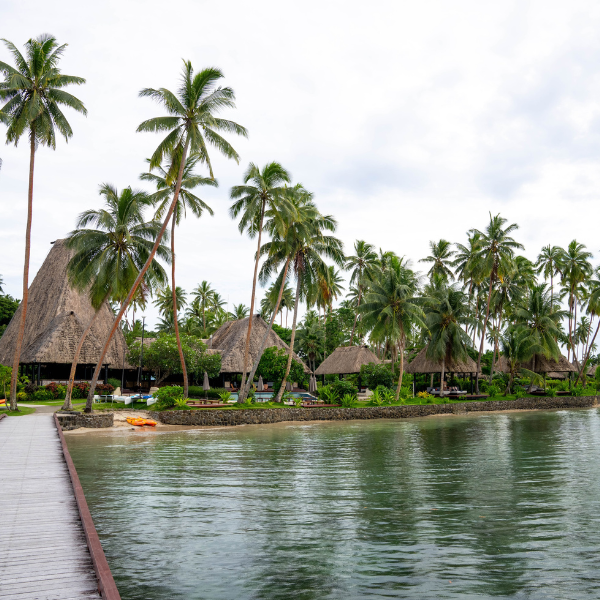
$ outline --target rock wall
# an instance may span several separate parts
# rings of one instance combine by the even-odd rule
[[[271,409],[225,410],[209,409],[155,412],[150,412],[151,417],[165,424],[174,425],[227,426],[250,424],[263,424],[294,421],[380,419],[410,418],[444,414],[465,414],[471,412],[511,410],[542,410],[591,407],[596,405],[598,397],[594,396],[578,397],[561,397],[552,398],[524,398],[511,401],[491,401],[458,403],[350,408],[302,408],[290,407]]]
[[[87,414],[83,413],[75,414],[66,414],[56,413],[63,431],[68,431],[83,427],[90,428],[108,428],[113,426],[114,417],[114,413],[92,414]]]

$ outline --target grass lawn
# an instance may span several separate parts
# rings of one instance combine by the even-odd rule
[[[20,406],[18,411],[11,411],[4,408],[0,408],[0,415],[4,414],[8,416],[22,416],[34,413],[36,409],[34,407],[24,406]]]
[[[61,406],[64,404],[64,400],[47,400],[43,401],[31,400],[25,401],[19,401],[19,404],[28,405],[28,404],[33,405],[56,406]],[[80,400],[76,401],[72,401],[74,406],[81,404],[85,404],[85,400]]]

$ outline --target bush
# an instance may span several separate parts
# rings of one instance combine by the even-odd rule
[[[380,385],[390,388],[393,387],[394,383],[393,373],[387,365],[371,363],[361,366],[360,373],[360,377],[362,384],[374,391]]]
[[[25,385],[23,390],[29,397],[33,397],[33,395],[41,388],[34,383],[29,382]]]
[[[581,396],[585,395],[585,389],[582,385],[578,385],[573,388],[573,396]]]
[[[54,396],[51,391],[48,390],[43,388],[39,388],[33,395],[33,399],[39,401],[46,401],[55,400]]]
[[[491,397],[492,398],[497,396],[500,394],[500,390],[498,386],[494,385],[490,385],[488,388],[487,392],[490,398]]]
[[[368,405],[371,406],[381,406],[383,405],[385,401],[381,394],[380,393],[379,389],[375,389],[372,393],[369,400]]]
[[[177,404],[179,400],[183,399],[183,388],[180,386],[166,386],[161,388],[153,394],[153,397],[157,399],[155,406],[157,410],[163,410],[171,408]]]
[[[341,403],[342,407],[346,408],[350,408],[355,406],[356,402],[356,397],[350,394],[345,394],[341,399]]]
[[[97,384],[96,389],[96,393],[99,395],[108,395],[113,393],[115,388],[110,384]],[[89,385],[88,387],[88,392],[89,390]]]
[[[190,398],[208,398],[217,399],[221,397],[221,394],[228,391],[224,388],[212,388],[206,392],[202,388],[201,386],[189,386],[188,393]]]
[[[328,385],[324,386],[318,390],[318,397],[328,403],[335,403],[338,399],[338,392],[334,389],[333,385]]]
[[[66,394],[66,386],[60,385],[55,382],[52,382],[43,388],[48,391],[53,395],[53,399],[64,399]]]
[[[28,398],[28,396],[26,392],[22,391],[17,393],[17,401],[26,401]]]
[[[231,392],[225,390],[219,394],[219,397],[223,403],[228,403],[232,396]]]
[[[514,394],[518,397],[522,397],[525,393],[526,389],[521,385],[515,385],[513,388]]]
[[[107,380],[107,384],[109,384],[114,387],[112,388],[115,389],[121,387],[121,385],[122,385],[120,380],[115,378],[110,378],[108,379]]]
[[[81,382],[83,383],[78,383],[74,384],[72,392],[72,399],[86,399],[90,388],[90,384],[86,382]]]
[[[557,396],[557,393],[555,388],[551,388],[549,386],[546,390],[545,395],[548,397],[552,398]]]
[[[331,384],[331,388],[335,391],[338,398],[340,398],[348,394],[353,396],[356,398],[358,394],[358,388],[353,384],[349,381],[345,380],[339,380]]]

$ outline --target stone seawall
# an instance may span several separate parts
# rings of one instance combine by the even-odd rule
[[[155,412],[150,412],[151,417],[165,424],[174,425],[222,426],[230,426],[250,424],[265,424],[291,421],[388,419],[409,418],[446,414],[465,414],[471,412],[514,410],[543,410],[592,407],[597,404],[598,396],[575,397],[562,397],[523,398],[512,401],[492,401],[439,404],[346,408],[299,408],[291,407],[272,409],[224,410],[211,409]]]
[[[68,431],[84,427],[87,428],[108,428],[113,426],[114,418],[114,413],[94,414],[87,414],[83,413],[75,414],[67,414],[55,413],[58,418],[60,424],[63,431]]]

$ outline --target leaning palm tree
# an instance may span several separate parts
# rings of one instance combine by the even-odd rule
[[[455,251],[451,249],[452,245],[449,241],[442,239],[437,242],[431,241],[429,243],[431,254],[418,262],[432,263],[432,265],[427,275],[431,278],[434,274],[442,277],[447,280],[450,280],[454,278],[454,274],[450,267],[453,263],[452,258],[455,253]]]
[[[559,275],[560,271],[561,260],[564,254],[564,250],[561,247],[548,245],[543,247],[536,261],[535,266],[538,274],[543,274],[545,280],[550,279],[551,302],[553,301],[554,295],[554,291],[553,280],[554,276]]]
[[[184,386],[184,398],[188,397],[188,381],[187,368],[183,353],[178,324],[178,303],[175,296],[177,289],[175,278],[175,228],[187,214],[188,209],[195,217],[200,218],[205,210],[213,217],[213,210],[201,199],[192,192],[195,188],[206,185],[218,187],[217,181],[212,178],[203,177],[194,173],[195,166],[201,161],[200,155],[194,155],[187,159],[183,171],[179,194],[179,198],[174,210],[171,222],[171,287],[173,298],[171,303],[174,328],[183,376]],[[141,174],[140,179],[154,183],[158,189],[150,198],[157,206],[155,218],[160,220],[168,209],[176,188],[176,180],[161,166],[157,166],[157,174],[151,172]],[[173,172],[177,170],[170,167],[169,171]]]
[[[126,188],[119,194],[116,188],[106,183],[100,186],[100,194],[105,200],[105,207],[99,210],[87,210],[79,216],[76,229],[67,238],[66,245],[75,252],[68,265],[68,275],[71,282],[76,288],[88,290],[92,304],[96,310],[78,342],[73,359],[63,409],[70,409],[75,373],[81,350],[102,305],[109,298],[121,302],[126,298],[131,287],[147,260],[153,248],[153,242],[161,226],[157,221],[144,222],[143,212],[151,203],[143,191]],[[149,288],[166,283],[166,273],[157,261],[153,259],[146,273],[145,284]],[[158,256],[166,262],[170,262],[170,252],[162,243],[157,250]],[[91,410],[93,398],[87,400],[87,409]]]
[[[252,318],[254,310],[260,251],[265,214],[268,210],[281,210],[290,211],[287,186],[291,181],[291,174],[277,162],[270,162],[261,169],[251,162],[244,176],[244,185],[235,186],[231,189],[230,198],[235,201],[230,208],[231,219],[240,216],[238,227],[240,233],[247,232],[250,238],[258,237],[255,261],[250,306],[250,316],[245,343],[241,389],[244,389],[248,365],[249,348],[252,328]]]
[[[155,168],[162,164],[168,157],[172,158],[171,167],[178,166],[175,190],[163,223],[156,237],[152,251],[117,315],[106,340],[98,364],[95,369],[89,394],[93,398],[99,373],[110,342],[131,300],[143,278],[158,248],[178,201],[184,169],[188,155],[199,155],[202,162],[208,165],[211,177],[213,173],[208,153],[207,143],[211,144],[227,157],[238,160],[238,155],[228,142],[216,132],[225,131],[247,136],[246,130],[234,122],[216,117],[217,112],[223,108],[235,108],[234,93],[231,88],[216,87],[217,83],[223,76],[220,70],[213,68],[208,68],[194,75],[191,62],[184,62],[182,83],[177,95],[164,88],[156,89],[148,88],[141,91],[139,96],[152,98],[164,106],[170,115],[150,119],[141,123],[138,127],[138,131],[156,132],[168,132],[151,157],[150,168]]]
[[[35,153],[39,144],[56,149],[56,131],[68,141],[73,133],[70,125],[61,110],[61,106],[69,107],[85,115],[87,110],[81,101],[64,90],[67,85],[82,85],[86,79],[62,74],[58,66],[67,44],[58,45],[55,38],[47,33],[25,43],[26,57],[9,41],[3,40],[13,57],[16,67],[0,61],[0,71],[5,77],[0,83],[0,101],[8,101],[0,109],[0,122],[7,125],[7,143],[17,144],[25,133],[29,139],[30,157],[27,221],[26,228],[22,307],[21,318],[13,362],[10,393],[11,410],[17,410],[16,391],[19,364],[24,334],[28,300],[29,273]]]
[[[471,230],[471,234],[480,234],[480,244],[476,256],[480,264],[481,272],[489,281],[486,310],[482,328],[480,345],[477,362],[476,383],[476,393],[479,393],[479,373],[481,369],[481,361],[490,312],[490,305],[494,286],[497,281],[501,280],[514,269],[514,253],[516,249],[523,249],[522,245],[514,240],[510,234],[518,229],[518,224],[513,224],[506,226],[507,220],[499,215],[492,216],[490,212],[490,222],[484,231]]]
[[[366,284],[365,280],[374,275],[377,265],[378,256],[373,246],[362,240],[357,240],[354,245],[355,254],[347,257],[345,268],[352,271],[350,279],[350,286],[356,285],[358,293],[355,316],[349,344],[351,346],[352,344],[357,322],[362,297]]]
[[[413,327],[425,327],[423,310],[418,305],[420,301],[417,297],[417,279],[414,273],[397,261],[387,270],[379,281],[372,283],[365,297],[365,301],[360,310],[366,326],[371,328],[371,335],[373,339],[379,341],[388,340],[391,346],[398,347],[400,359],[400,373],[396,393],[396,402],[399,398],[404,371],[404,359],[407,337]]]

